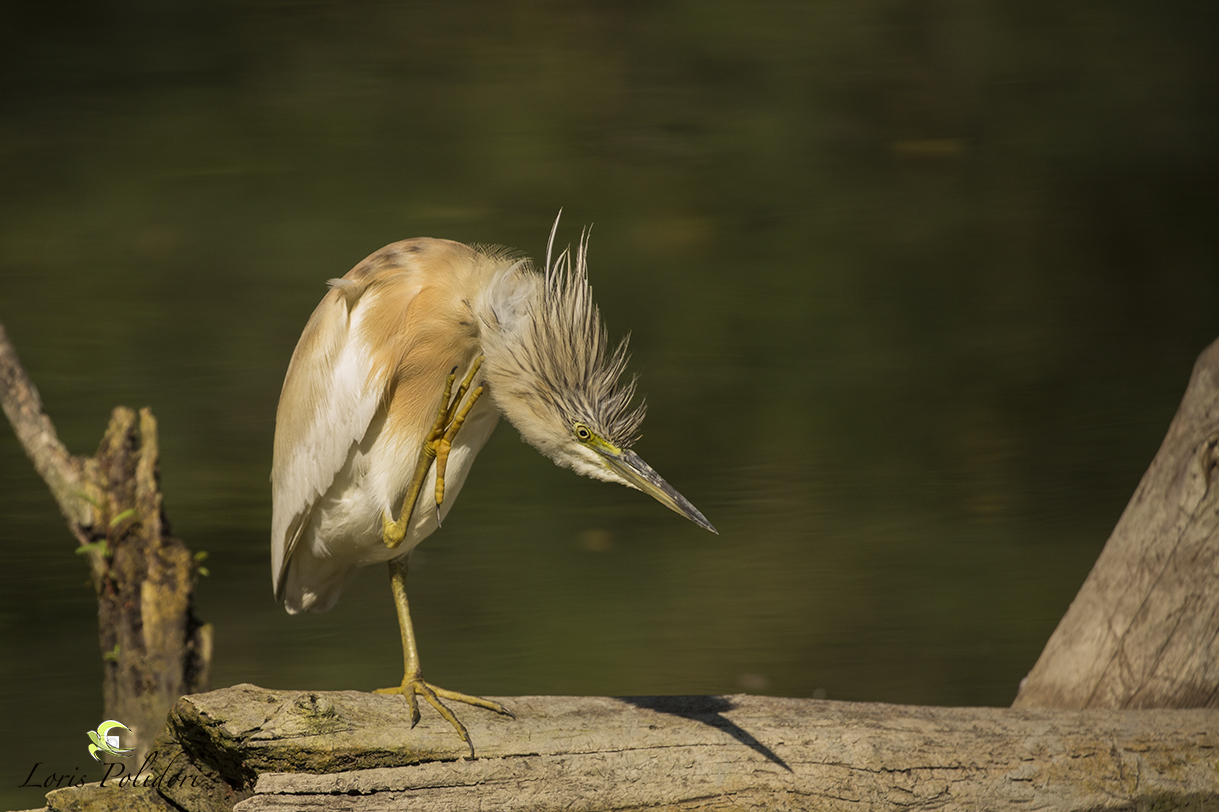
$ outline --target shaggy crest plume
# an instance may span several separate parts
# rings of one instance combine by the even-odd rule
[[[629,359],[628,347],[629,335],[611,351],[608,332],[602,323],[587,277],[588,231],[583,232],[574,258],[570,246],[553,258],[552,250],[558,223],[557,218],[549,238],[540,299],[532,303],[533,313],[525,330],[531,334],[523,344],[525,357],[517,359],[518,363],[540,378],[543,384],[536,391],[560,394],[557,401],[548,397],[551,407],[561,411],[570,420],[587,418],[602,437],[621,448],[629,448],[638,438],[646,407],[644,402],[632,407],[637,379],[621,380]]]

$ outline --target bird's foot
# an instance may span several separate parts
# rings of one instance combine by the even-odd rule
[[[483,386],[478,386],[470,392],[470,387],[483,361],[481,354],[474,362],[454,395],[450,400],[457,370],[455,366],[448,376],[436,419],[421,447],[415,471],[403,502],[400,517],[396,520],[388,513],[383,516],[382,538],[388,549],[396,549],[406,537],[409,523],[418,495],[434,460],[437,466],[435,490],[436,520],[440,525],[440,507],[443,501],[447,463],[454,439],[474,405],[483,393]]]
[[[437,525],[440,525],[440,507],[443,501],[447,463],[453,440],[473,407],[484,391],[482,386],[469,389],[484,360],[480,354],[475,360],[450,402],[448,397],[455,378],[455,370],[450,375],[446,385],[445,395],[441,408],[429,439],[436,462],[437,472],[435,488],[435,496]],[[462,401],[468,392],[469,396],[462,406]]]
[[[382,535],[383,541],[389,549],[396,549],[401,543],[405,537],[407,528],[406,516],[400,521],[394,521],[387,515],[383,515],[383,531]]]
[[[378,689],[374,693],[383,694],[401,694],[406,698],[410,711],[412,728],[420,721],[420,714],[417,696],[423,696],[437,711],[441,716],[453,726],[462,740],[470,748],[470,757],[474,758],[474,748],[466,727],[448,707],[439,700],[443,699],[473,705],[513,718],[514,714],[500,703],[490,700],[444,689],[425,682],[420,675],[406,676],[400,686]]]

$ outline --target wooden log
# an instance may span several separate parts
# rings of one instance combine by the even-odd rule
[[[428,708],[414,730],[402,697],[349,692],[276,691],[241,685],[181,699],[149,763],[104,788],[150,787],[187,812],[341,809],[362,812],[378,810],[589,810],[622,809],[711,810],[966,810],[1019,808],[1043,810],[1170,809],[1219,810],[1219,711],[1211,709],[1147,711],[1111,710],[1056,711],[997,708],[934,708],[736,695],[644,698],[501,697],[517,715],[516,721],[471,708],[459,708],[477,747],[477,758],[471,760],[450,726]]]
[[[1021,687],[1013,707],[1076,708],[1162,708],[1219,707],[1219,480],[1219,344],[1217,340],[1198,357],[1186,394],[1160,448],[1084,584]]]

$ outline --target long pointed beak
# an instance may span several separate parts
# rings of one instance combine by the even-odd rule
[[[616,453],[603,451],[602,454],[607,466],[624,479],[632,486],[654,498],[662,504],[707,530],[718,535],[718,531],[713,526],[693,505],[671,486],[637,454],[628,449]]]

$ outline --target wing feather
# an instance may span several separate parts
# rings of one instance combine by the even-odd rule
[[[503,280],[525,279],[524,264],[501,251],[480,251],[449,241],[418,238],[385,246],[335,281],[307,323],[289,365],[279,403],[272,471],[272,576],[276,597],[289,612],[330,608],[349,569],[404,553],[435,529],[435,509],[423,505],[424,495],[433,491],[431,477],[425,485],[410,535],[398,553],[386,549],[374,534],[378,513],[398,510],[421,443],[434,420],[446,376],[455,366],[463,374],[479,351],[479,328],[499,319],[493,305],[508,314],[524,306],[523,295]],[[452,505],[473,459],[499,419],[491,397],[473,409],[450,457],[444,512]],[[488,286],[501,294],[486,299]]]
[[[285,574],[302,531],[315,505],[342,469],[353,446],[361,441],[386,397],[392,381],[393,365],[375,364],[370,349],[360,338],[360,324],[367,309],[360,304],[368,290],[369,277],[351,280],[352,273],[326,294],[307,323],[289,365],[278,406],[272,472],[272,577],[277,600],[281,598]]]

